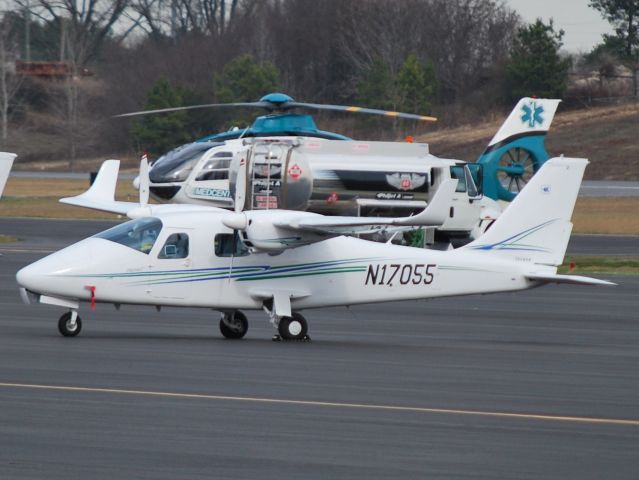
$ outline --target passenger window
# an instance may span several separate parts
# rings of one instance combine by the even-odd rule
[[[215,255],[219,257],[233,257],[249,255],[250,252],[241,239],[237,232],[230,234],[216,234],[214,241],[214,245]]]
[[[167,239],[158,256],[159,259],[178,259],[187,258],[189,253],[189,239],[187,234],[183,233],[176,233],[170,235]]]

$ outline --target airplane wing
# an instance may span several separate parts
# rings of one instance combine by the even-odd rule
[[[405,229],[409,227],[441,226],[448,216],[452,200],[458,181],[452,179],[444,182],[440,185],[431,201],[423,211],[414,216],[393,218],[385,217],[359,217],[311,215],[280,219],[273,222],[276,227],[289,230],[297,230],[336,235],[348,235],[372,233],[383,231],[399,229]]]
[[[529,280],[538,281],[544,283],[557,283],[601,286],[614,286],[618,284],[612,282],[583,276],[573,275],[547,274],[528,274],[524,276]]]
[[[118,176],[120,160],[106,160],[102,165],[91,187],[85,192],[77,196],[63,198],[59,200],[62,203],[96,210],[125,215],[131,211],[140,207],[140,203],[116,201],[114,197]]]
[[[12,166],[13,162],[17,155],[13,153],[4,152],[0,152],[0,197],[1,197]]]

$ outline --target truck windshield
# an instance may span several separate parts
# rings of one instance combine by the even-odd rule
[[[464,167],[460,165],[450,166],[450,174],[452,179],[457,179],[458,183],[456,188],[456,192],[460,193],[461,192],[466,192],[466,173]]]
[[[162,228],[162,222],[157,218],[151,217],[147,217],[127,222],[95,235],[94,237],[101,238],[126,246],[143,253],[148,254],[152,249]]]
[[[469,195],[474,197],[482,195],[482,176],[483,172],[482,165],[474,163],[468,163],[465,168],[468,170],[467,179],[468,189]]]
[[[468,165],[464,165],[464,169],[466,173],[466,188],[468,191],[468,196],[473,198],[479,195],[479,189],[478,189],[472,174]]]

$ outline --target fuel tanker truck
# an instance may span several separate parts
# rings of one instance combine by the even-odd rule
[[[458,184],[446,222],[435,231],[429,232],[429,242],[468,239],[479,221],[484,204],[481,186],[482,168],[480,164],[439,158],[431,155],[427,144],[421,143],[338,141],[307,137],[281,137],[277,138],[249,138],[209,144],[190,144],[175,153],[174,164],[181,167],[177,170],[162,172],[155,165],[151,172],[150,192],[157,197],[180,203],[190,203],[233,208],[237,183],[246,185],[244,209],[280,209],[303,210],[332,215],[379,216],[406,216],[424,209],[441,183],[449,178],[457,179]],[[247,172],[245,182],[237,182],[239,171]],[[179,185],[165,185],[172,175],[179,181]],[[246,170],[239,169],[241,162],[246,162]],[[190,157],[191,164],[183,160]]]

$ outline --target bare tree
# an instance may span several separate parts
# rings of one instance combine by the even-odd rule
[[[209,0],[132,0],[131,5],[133,12],[141,16],[145,21],[139,25],[157,40],[166,37],[171,37],[175,39],[187,33],[196,33],[214,36],[223,36],[227,29],[235,20],[240,12],[249,9],[256,0]]]
[[[65,108],[61,123],[64,127],[69,146],[69,168],[74,170],[78,147],[78,140],[83,134],[80,123],[82,94],[79,81],[80,72],[86,67],[87,63],[98,55],[105,40],[109,36],[114,25],[122,15],[130,0],[16,0],[17,4],[29,12],[33,16],[59,30],[59,59],[67,64],[69,71],[64,80],[63,96]]]
[[[19,49],[18,43],[12,34],[13,33],[10,24],[5,16],[0,23],[0,124],[0,136],[4,144],[7,141],[8,135],[9,113],[21,85],[22,77],[16,75],[15,66],[15,61],[18,55]]]
[[[488,0],[404,0],[400,3],[386,0],[361,0],[354,2],[346,2],[345,12],[340,16],[340,54],[355,67],[354,80],[376,60],[381,60],[389,66],[392,72],[396,73],[409,53],[416,53],[421,61],[430,61],[435,65],[444,100],[453,101],[471,92],[507,54],[509,45],[518,24],[518,15],[501,4]]]
[[[32,16],[59,28],[61,32],[61,45],[66,39],[67,60],[79,68],[84,68],[88,62],[98,54],[105,40],[111,32],[113,26],[120,19],[130,0],[16,0],[17,5],[28,10]]]

